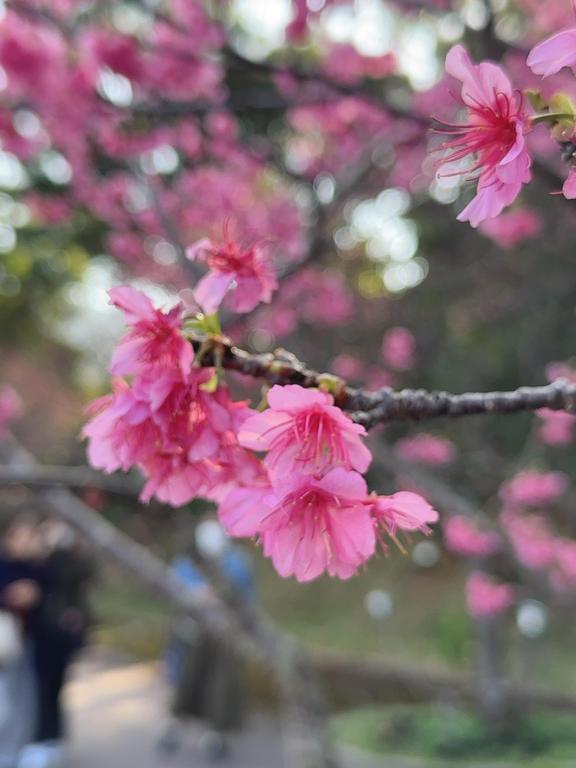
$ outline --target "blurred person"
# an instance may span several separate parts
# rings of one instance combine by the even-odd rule
[[[37,702],[33,661],[33,643],[32,638],[43,590],[43,571],[38,561],[37,517],[27,514],[21,514],[8,524],[0,542],[0,614],[3,618],[0,642],[3,651],[0,655],[0,768],[16,768],[21,752],[33,738],[36,721]]]
[[[50,768],[61,765],[64,755],[64,746],[67,733],[65,713],[63,707],[62,694],[68,671],[72,662],[85,643],[89,624],[89,611],[87,601],[87,593],[92,577],[92,565],[78,546],[74,532],[63,521],[51,520],[42,524],[39,533],[41,538],[44,587],[33,629],[33,659],[37,696],[37,716],[33,742],[23,752],[17,768]]]
[[[174,689],[172,708],[173,721],[158,745],[163,751],[170,752],[179,748],[179,733],[182,722],[192,718],[202,721],[207,727],[200,740],[200,746],[209,759],[224,759],[229,751],[227,733],[241,728],[245,711],[240,662],[231,648],[208,634],[190,617],[181,617],[175,623],[167,654],[168,677]],[[186,552],[175,557],[172,564],[173,572],[209,604],[215,596],[211,587],[195,564],[198,555],[207,562],[215,564],[231,591],[231,599],[252,602],[255,598],[254,579],[250,562],[243,550],[232,545],[218,522],[210,519],[202,522],[196,527],[195,539]]]

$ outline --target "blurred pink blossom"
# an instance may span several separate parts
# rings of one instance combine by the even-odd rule
[[[526,470],[520,472],[509,481],[500,487],[500,497],[504,503],[511,507],[536,506],[548,505],[552,503],[565,493],[568,487],[568,478],[562,472],[543,472]]]
[[[451,463],[456,458],[456,450],[454,444],[448,439],[425,433],[421,433],[411,437],[403,438],[398,441],[395,446],[395,450],[397,454],[402,460],[412,462],[433,466],[442,466]]]
[[[353,355],[343,353],[338,355],[332,360],[331,367],[332,371],[338,376],[347,380],[358,380],[361,378],[363,369],[363,364],[361,360]]]
[[[480,530],[472,519],[459,515],[453,515],[444,522],[444,537],[447,549],[456,554],[466,557],[488,557],[497,551],[501,542],[500,536],[494,532],[488,532]]]
[[[200,280],[195,289],[195,298],[206,314],[212,314],[217,311],[223,300],[234,311],[241,313],[249,312],[261,302],[268,303],[277,287],[277,280],[265,248],[258,244],[245,248],[227,237],[225,242],[218,244],[206,239],[201,240],[187,249],[186,254],[191,261],[198,261],[207,265],[209,269],[208,274]]]
[[[562,411],[555,411],[548,409],[542,409],[537,412],[538,417],[543,421],[538,431],[539,438],[547,445],[567,445],[574,441],[576,434],[576,415]]]
[[[406,328],[398,326],[390,329],[384,335],[381,348],[381,352],[384,362],[392,368],[399,371],[409,370],[414,365],[415,359],[415,350],[416,344],[414,336],[410,330]]]
[[[485,235],[491,239],[504,249],[511,249],[525,241],[538,236],[542,230],[542,219],[537,212],[525,208],[505,212],[496,218],[486,220],[479,225],[479,230]]]
[[[525,515],[513,510],[508,509],[503,511],[500,518],[503,526],[513,546],[519,561],[528,568],[535,569],[547,568],[554,561],[555,543],[555,538],[546,519],[538,515]]]
[[[5,438],[10,423],[20,416],[22,412],[22,403],[20,398],[12,387],[5,385],[0,388],[0,439]]]
[[[376,57],[362,56],[354,45],[347,43],[331,44],[327,57],[323,64],[325,73],[335,81],[348,85],[356,83],[366,77],[382,78],[388,76],[396,70],[396,60],[393,54],[386,54]]]
[[[498,616],[507,611],[515,601],[515,590],[511,585],[497,582],[483,572],[477,571],[469,576],[466,583],[466,600],[469,613],[476,618],[488,618]]]

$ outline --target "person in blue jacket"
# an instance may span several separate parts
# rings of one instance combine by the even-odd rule
[[[207,727],[201,740],[201,747],[211,759],[222,759],[228,752],[227,733],[240,728],[244,720],[245,706],[240,661],[229,647],[207,635],[196,622],[183,616],[175,622],[167,654],[168,675],[174,691],[172,713],[175,719],[160,742],[161,750],[170,751],[179,747],[179,724],[189,719],[200,720]],[[194,541],[189,552],[177,555],[172,562],[173,571],[184,584],[200,593],[208,604],[212,596],[211,588],[195,561],[195,555],[207,561],[217,572],[227,589],[229,599],[251,602],[255,600],[255,587],[251,561],[242,549],[232,545],[217,521],[211,519],[202,521],[196,528]]]

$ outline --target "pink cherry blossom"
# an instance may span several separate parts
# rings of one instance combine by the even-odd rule
[[[576,64],[576,28],[562,31],[535,46],[530,52],[527,59],[527,64],[535,74],[545,77],[555,74],[565,67],[575,68]]]
[[[525,21],[529,26],[529,30],[540,35],[560,28],[568,25],[574,21],[574,8],[573,1],[549,2],[542,3],[542,0],[517,0],[517,6],[524,11],[525,17]]]
[[[522,186],[531,179],[531,160],[526,147],[526,134],[529,128],[529,114],[521,96],[513,91],[510,81],[503,71],[495,64],[486,61],[474,66],[465,48],[461,45],[455,45],[449,52],[446,59],[446,72],[462,82],[461,98],[468,111],[466,123],[462,124],[446,125],[441,131],[456,136],[443,145],[448,151],[446,162],[454,163],[472,155],[476,159],[466,173],[478,173],[477,195],[458,217],[459,221],[468,221],[475,228],[483,221],[497,216],[516,199]]]
[[[418,530],[424,533],[430,533],[429,525],[438,521],[438,513],[423,497],[416,493],[407,491],[401,491],[389,496],[371,496],[367,503],[372,505],[372,510],[375,521],[390,536],[395,537],[398,531],[414,531]]]
[[[481,531],[471,519],[455,514],[444,523],[444,537],[447,549],[456,554],[466,557],[486,557],[495,553],[499,548],[501,541],[500,536],[494,532]]]
[[[90,406],[88,412],[92,417],[85,426],[82,433],[88,440],[88,459],[91,465],[108,473],[122,469],[126,471],[153,453],[159,430],[150,418],[150,407],[145,403],[140,403],[127,383],[120,378],[114,381],[114,392],[93,402]]]
[[[231,310],[242,313],[249,312],[261,302],[268,303],[277,287],[277,280],[264,247],[257,244],[245,249],[230,239],[220,245],[205,239],[198,242],[187,250],[187,255],[190,260],[206,263],[210,271],[205,277],[201,279],[195,290],[195,296],[198,303],[208,315],[214,313],[225,299]]]
[[[228,535],[235,537],[252,537],[258,534],[261,521],[258,511],[265,509],[265,503],[272,493],[270,485],[264,484],[260,486],[239,486],[230,491],[221,502],[218,510],[219,518]]]
[[[555,411],[548,409],[542,409],[537,412],[538,417],[543,421],[538,431],[539,438],[547,445],[566,445],[572,443],[576,436],[576,415],[561,411]]]
[[[384,362],[395,370],[402,371],[409,370],[414,365],[415,359],[415,339],[412,333],[409,329],[402,327],[395,327],[388,330],[384,336],[382,343],[381,352]]]
[[[336,375],[348,380],[359,380],[362,374],[363,364],[361,360],[353,355],[343,353],[336,356],[332,361],[331,368]]]
[[[553,382],[559,379],[566,379],[568,382],[576,384],[576,370],[569,364],[562,362],[555,361],[550,363],[546,366],[546,376],[549,382]]]
[[[0,439],[6,436],[8,425],[22,413],[22,404],[20,399],[16,392],[12,387],[6,386],[0,387]]]
[[[122,380],[116,380],[114,393],[95,402],[91,407],[92,419],[84,426],[83,435],[88,438],[88,457],[92,465],[109,473],[121,469],[126,471],[133,467],[139,467],[149,479],[142,498],[146,501],[153,495],[169,503],[182,504],[197,496],[212,497],[213,486],[230,479],[222,476],[222,464],[228,464],[231,448],[237,444],[235,433],[248,412],[245,403],[232,401],[224,388],[220,388],[213,394],[202,389],[214,373],[211,369],[193,369],[184,381],[176,369],[168,370],[151,369],[136,378],[130,385]]]
[[[177,305],[167,313],[157,310],[147,296],[133,288],[126,286],[111,289],[109,293],[112,304],[123,311],[130,329],[115,350],[110,366],[110,372],[114,375],[138,374],[145,366],[156,365],[161,368],[177,366],[183,375],[187,374],[193,359],[192,345],[181,336],[183,309],[182,305]]]
[[[500,519],[503,527],[511,542],[518,560],[527,568],[540,570],[548,568],[554,563],[555,549],[555,537],[546,519],[538,515],[532,515],[528,516],[511,509],[507,509],[502,512]]]
[[[328,55],[324,63],[324,69],[327,75],[334,81],[348,85],[352,85],[366,77],[383,78],[393,73],[397,65],[396,60],[393,54],[386,54],[374,57],[361,55],[354,45],[346,43],[331,44]]]
[[[504,503],[512,507],[535,506],[547,505],[556,501],[568,489],[568,478],[562,472],[543,472],[526,470],[519,473],[500,488],[500,496]]]
[[[296,472],[319,476],[336,467],[366,472],[371,460],[371,454],[360,438],[366,433],[364,428],[354,423],[338,408],[333,405],[335,399],[327,393],[294,385],[283,386],[273,386],[268,393],[268,409],[247,419],[241,428],[238,437],[240,444],[255,451],[268,451],[265,464],[273,478],[282,477],[292,472]]]
[[[480,618],[487,618],[499,616],[508,610],[515,601],[515,590],[511,585],[497,582],[483,572],[477,571],[469,576],[466,583],[466,598],[468,610],[473,617]]]
[[[504,249],[511,249],[523,242],[539,235],[542,229],[542,218],[534,211],[525,208],[505,212],[496,218],[486,220],[479,225],[479,230],[485,235],[491,239]]]
[[[552,586],[559,591],[572,591],[576,586],[576,543],[572,540],[558,538],[555,545],[555,567],[551,576]]]
[[[368,505],[364,504],[367,490],[364,479],[356,472],[335,468],[320,479],[294,474],[259,507],[251,507],[254,515],[259,515],[258,527],[265,556],[271,558],[278,573],[284,577],[295,576],[298,581],[305,582],[313,580],[325,572],[343,579],[348,579],[373,555],[375,548],[375,529]]]
[[[456,454],[456,450],[454,444],[448,439],[425,433],[421,433],[414,436],[401,439],[395,444],[395,451],[402,460],[412,462],[433,466],[444,466],[454,461]]]

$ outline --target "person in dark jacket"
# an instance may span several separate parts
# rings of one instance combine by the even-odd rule
[[[36,531],[37,519],[27,515],[20,515],[8,524],[0,543],[0,609],[5,617],[12,617],[14,632],[11,651],[0,663],[0,768],[15,768],[24,748],[33,739],[36,717],[36,694],[31,643],[32,634],[42,596],[43,582],[43,572],[37,561],[38,550]],[[5,632],[10,629],[10,621],[4,628]]]
[[[85,644],[89,621],[89,612],[87,604],[87,593],[92,576],[92,567],[84,553],[79,550],[73,533],[65,524],[58,521],[49,521],[41,525],[41,532],[44,548],[42,563],[44,587],[32,630],[33,660],[37,693],[37,716],[34,742],[23,755],[19,768],[52,766],[61,763],[67,731],[62,699],[62,692],[71,663],[78,652]]]

